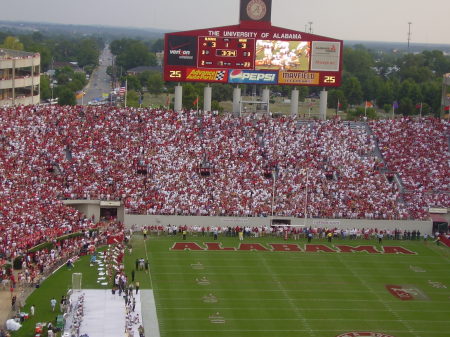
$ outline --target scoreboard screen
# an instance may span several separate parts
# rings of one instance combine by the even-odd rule
[[[166,34],[165,39],[164,74],[165,81],[189,82],[204,82],[295,85],[324,86],[339,86],[341,82],[342,56],[342,41],[276,27],[264,30],[255,30],[243,29],[238,25],[193,31]]]
[[[197,66],[200,68],[213,68],[246,69],[254,69],[254,49],[255,43],[254,39],[223,38],[203,36],[205,37],[199,37],[199,45],[198,62]]]

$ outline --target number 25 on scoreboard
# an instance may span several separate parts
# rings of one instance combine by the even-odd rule
[[[327,83],[336,83],[336,79],[335,76],[324,76],[324,81],[322,82]]]
[[[183,77],[181,75],[181,71],[179,70],[171,70],[169,73],[169,77],[172,78],[179,78]]]

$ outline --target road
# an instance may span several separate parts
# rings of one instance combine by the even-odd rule
[[[88,103],[97,99],[102,100],[102,94],[108,94],[111,90],[111,78],[106,72],[107,67],[111,65],[112,61],[112,55],[109,49],[109,45],[106,45],[100,56],[99,65],[94,71],[91,76],[88,85],[84,88],[85,94],[83,99],[78,99],[77,104],[89,105]]]

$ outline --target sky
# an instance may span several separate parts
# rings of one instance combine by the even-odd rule
[[[398,42],[407,41],[408,22],[411,22],[411,43],[439,43],[450,44],[450,0],[379,0],[375,1],[361,0],[272,0],[272,25],[302,31],[309,30],[308,22],[312,22],[312,30],[314,34],[345,40],[380,41]],[[239,0],[22,0],[20,1],[10,1],[0,12],[0,20],[112,26],[126,27],[155,28],[171,31],[177,31],[239,24]]]

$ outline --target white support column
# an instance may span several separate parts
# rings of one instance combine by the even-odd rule
[[[212,104],[211,105],[212,99],[212,89],[209,85],[204,88],[204,103],[203,108],[204,112],[211,112],[211,108]]]
[[[235,115],[239,115],[241,111],[240,112],[241,108],[240,102],[241,100],[241,90],[239,87],[235,87],[233,91],[233,114]]]
[[[327,106],[327,101],[328,93],[324,88],[320,93],[320,119],[322,120],[326,120]]]
[[[31,79],[32,83],[31,88],[31,100],[32,104],[35,104],[34,99],[34,70],[35,72],[34,63],[34,56],[31,61],[32,61],[31,72]]]
[[[297,117],[298,115],[299,94],[299,90],[297,89],[293,89],[291,93],[291,117]]]
[[[182,110],[182,87],[181,85],[177,85],[175,88],[175,96],[174,107],[174,111],[178,112]]]
[[[270,113],[269,103],[270,97],[270,89],[266,87],[262,92],[262,101],[266,103],[267,103],[266,110],[269,115]]]
[[[267,102],[269,102],[270,96],[270,89],[266,87],[267,88],[263,89],[262,94],[262,101]]]

